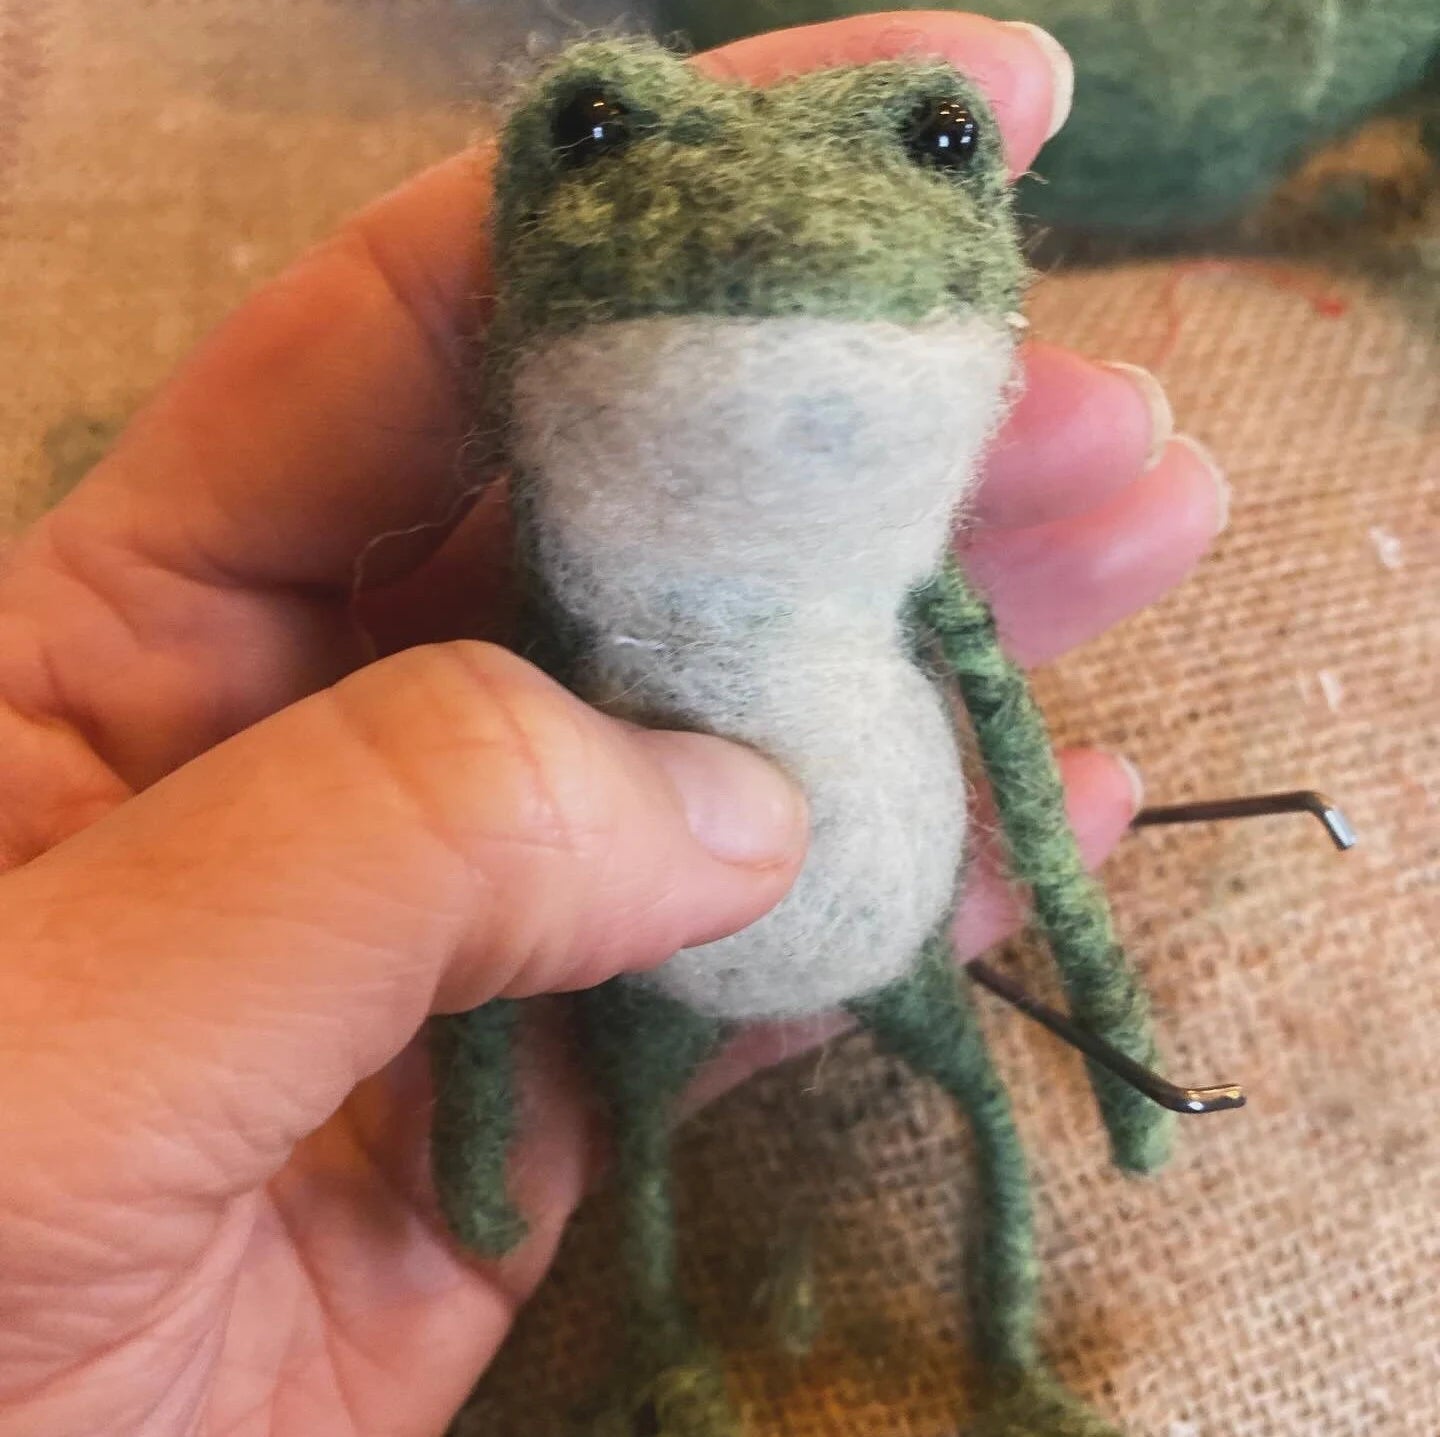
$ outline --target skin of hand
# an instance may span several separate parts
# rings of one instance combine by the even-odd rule
[[[0,1082],[0,1435],[434,1437],[492,1357],[597,1166],[599,1143],[561,1025],[538,1024],[523,1054],[527,1123],[513,1175],[532,1236],[504,1263],[476,1264],[445,1236],[426,1178],[428,1075],[418,1033],[428,1013],[583,987],[743,926],[780,899],[804,855],[804,804],[766,763],[715,738],[642,732],[595,713],[489,639],[506,634],[505,498],[489,492],[462,521],[371,552],[360,611],[382,654],[375,662],[356,625],[355,562],[373,536],[433,522],[451,506],[466,409],[458,339],[484,277],[485,156],[443,163],[367,209],[259,293],[190,358],[81,487],[12,547],[0,578]],[[1224,521],[1225,487],[1201,448],[1169,436],[1163,400],[1137,375],[1034,342],[1025,353],[1026,390],[990,458],[966,560],[988,586],[1011,650],[1028,662],[1053,657],[1166,592],[1195,565]],[[747,41],[695,62],[754,83],[799,69],[928,50],[975,74],[1000,114],[1013,170],[1023,171],[1067,105],[1068,69],[1032,31],[948,13],[864,17]],[[1073,823],[1094,862],[1123,834],[1139,797],[1120,760],[1086,750],[1062,756]],[[1015,923],[1014,907],[981,856],[957,927],[961,954],[973,955]],[[756,1030],[713,1066],[695,1101],[797,1045],[794,1032]]]

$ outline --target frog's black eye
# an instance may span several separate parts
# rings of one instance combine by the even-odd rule
[[[972,111],[962,102],[951,98],[923,101],[911,114],[904,135],[907,152],[918,163],[940,169],[953,171],[968,168],[977,153],[980,140],[980,126]]]
[[[632,135],[626,107],[602,90],[595,88],[579,91],[558,109],[552,121],[553,141],[563,163],[576,169],[623,147]]]

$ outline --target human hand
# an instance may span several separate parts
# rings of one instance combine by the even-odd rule
[[[427,1013],[584,986],[751,921],[782,896],[804,851],[802,808],[779,778],[747,752],[705,737],[641,733],[596,714],[483,637],[504,637],[506,530],[498,491],[445,533],[466,411],[454,357],[466,294],[484,286],[485,163],[472,155],[443,164],[370,208],[245,305],[184,367],[83,485],[19,543],[0,582],[0,808],[4,1164],[0,1169],[0,1434],[436,1435],[494,1352],[539,1277],[595,1163],[581,1086],[553,1032],[537,1027],[526,1065],[528,1127],[514,1171],[531,1238],[505,1263],[476,1264],[445,1237],[426,1178],[427,1080],[417,1033]],[[1178,582],[1208,545],[1224,511],[1222,493],[1199,453],[1175,441],[1147,468],[1156,426],[1133,378],[1038,343],[1027,350],[1028,388],[992,457],[965,555],[989,589],[1013,652],[1038,661],[1090,636]],[[924,48],[946,54],[981,79],[998,110],[1015,169],[1026,167],[1049,127],[1057,81],[1031,34],[966,16],[871,17],[745,42],[696,62],[746,78]],[[1125,830],[1137,799],[1114,758],[1078,751],[1064,757],[1072,819],[1095,860]],[[975,876],[960,923],[961,951],[973,955],[1014,920],[1002,883]],[[378,533],[423,529],[369,553],[363,619],[387,656],[373,663],[353,621],[355,564]],[[709,1089],[776,1050],[761,1033],[711,1070]]]

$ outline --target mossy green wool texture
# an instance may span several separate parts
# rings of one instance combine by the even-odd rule
[[[1083,230],[1152,233],[1197,229],[1225,220],[1268,191],[1301,156],[1376,112],[1417,99],[1426,65],[1440,50],[1440,5],[1434,0],[1104,0],[899,0],[883,5],[860,0],[659,0],[660,34],[678,33],[701,48],[762,31],[883,9],[955,9],[1039,24],[1060,38],[1075,60],[1077,80],[1073,115],[1034,166],[1041,182],[1024,186],[1021,209],[1043,221]]]

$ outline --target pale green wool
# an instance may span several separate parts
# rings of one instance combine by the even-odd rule
[[[826,71],[759,92],[707,80],[658,48],[611,42],[578,46],[560,59],[516,110],[503,143],[495,247],[499,288],[487,379],[488,425],[503,451],[518,356],[535,341],[620,321],[716,315],[750,321],[801,316],[913,325],[950,316],[985,316],[995,328],[1016,306],[1025,272],[994,120],[980,93],[946,65],[921,59]],[[669,1130],[677,1097],[729,1030],[640,980],[618,979],[574,998],[592,1072],[613,1120],[625,1228],[622,1251],[629,1284],[625,1351],[612,1389],[577,1429],[587,1437],[738,1437],[744,1426],[727,1395],[721,1362],[708,1347],[681,1293],[670,1182]],[[1055,1385],[1042,1364],[1036,1334],[1038,1276],[1028,1177],[1007,1094],[991,1062],[965,980],[951,956],[947,924],[916,955],[909,975],[846,1005],[882,1046],[936,1083],[966,1111],[976,1135],[983,1235],[974,1258],[974,1330],[993,1385],[976,1437],[1101,1437],[1111,1430]],[[1015,877],[1028,888],[1078,1014],[1099,1033],[1148,1063],[1155,1056],[1143,994],[1113,938],[1105,900],[1080,863],[1045,729],[1021,673],[1003,657],[987,608],[947,563],[893,620],[913,641],[917,666],[938,683],[957,682],[992,786]],[[436,1022],[434,1171],[443,1209],[460,1240],[485,1253],[508,1251],[522,1231],[504,1188],[504,1153],[516,1129],[510,1051],[516,1008],[501,1004]],[[543,566],[541,476],[519,467],[512,480],[530,627],[527,654],[574,685],[594,636],[556,601]],[[979,122],[979,145],[968,168],[943,172],[907,154],[905,136],[918,108],[938,97],[966,105]],[[553,134],[556,117],[577,93],[598,93],[625,106],[630,142],[583,165],[568,163]],[[1148,1172],[1165,1153],[1167,1115],[1100,1077],[1096,1090],[1119,1163]]]

